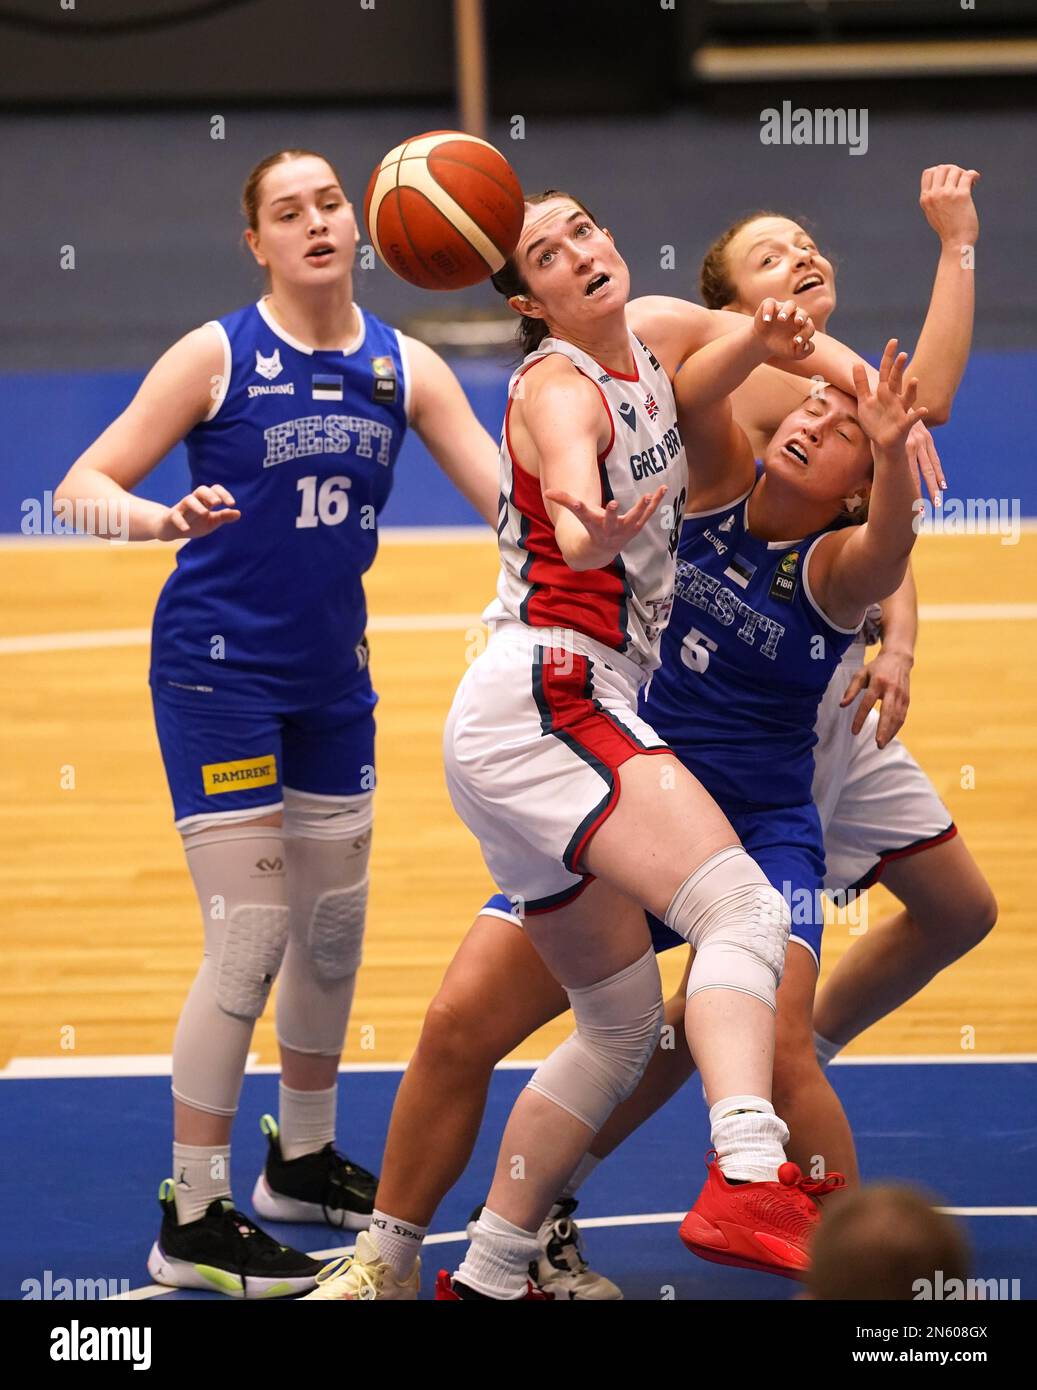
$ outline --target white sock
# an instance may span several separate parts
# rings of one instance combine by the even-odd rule
[[[420,1252],[422,1243],[428,1229],[400,1219],[376,1209],[372,1213],[369,1234],[377,1248],[381,1259],[391,1267],[398,1280],[403,1281],[410,1275]]]
[[[470,1247],[455,1276],[457,1280],[478,1292],[499,1300],[516,1300],[524,1297],[527,1289],[529,1263],[541,1254],[537,1234],[515,1226],[484,1206],[474,1230]]]
[[[336,1085],[321,1091],[301,1091],[289,1088],[282,1081],[279,1085],[279,1138],[283,1158],[290,1160],[318,1151],[335,1139],[337,1089]]]
[[[210,1203],[217,1198],[230,1198],[230,1145],[189,1146],[173,1142],[173,1170],[175,1189],[175,1201],[178,1224],[187,1224],[203,1217]]]
[[[582,1159],[561,1192],[561,1197],[572,1197],[590,1176],[602,1160],[588,1152]]]
[[[813,1036],[815,1050],[818,1061],[823,1070],[841,1050],[845,1044],[834,1042],[814,1031]]]
[[[728,1097],[714,1105],[709,1112],[712,1141],[718,1155],[718,1164],[725,1177],[744,1181],[776,1181],[778,1168],[787,1160],[782,1146],[790,1139],[788,1129],[775,1113],[771,1103],[759,1097],[743,1095]]]

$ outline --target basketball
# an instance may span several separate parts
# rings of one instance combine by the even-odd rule
[[[393,148],[373,171],[365,196],[365,216],[372,242],[379,256],[399,277],[421,288],[436,290],[458,289],[481,282],[499,270],[516,246],[523,222],[523,192],[513,169],[496,148],[482,139],[457,131],[436,131],[418,135]]]

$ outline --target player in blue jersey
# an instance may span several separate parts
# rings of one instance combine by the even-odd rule
[[[911,576],[881,609],[881,648],[867,664],[863,639],[851,646],[822,704],[818,725],[814,792],[825,833],[828,889],[857,894],[879,880],[901,901],[895,913],[860,935],[829,977],[814,1006],[818,1049],[825,1059],[913,995],[936,974],[983,939],[996,920],[997,906],[992,892],[931,781],[896,736],[906,714],[918,615]],[[910,364],[933,425],[947,421],[970,350],[975,294],[972,250],[980,230],[972,192],[979,173],[949,164],[926,169],[920,179],[920,205],[941,246],[930,306]],[[711,246],[701,266],[703,303],[752,314],[763,295],[793,296],[825,332],[836,304],[836,270],[806,229],[789,217],[759,211],[730,226]],[[764,365],[734,394],[733,410],[759,450],[801,387],[789,374]],[[856,711],[846,709],[862,691]],[[882,711],[869,712],[879,699]]]
[[[369,1221],[377,1179],[334,1148],[337,1074],[360,958],[367,897],[374,779],[374,694],[369,673],[363,581],[377,549],[377,520],[392,487],[394,464],[407,428],[413,426],[442,469],[491,525],[498,514],[497,446],[477,421],[453,373],[431,349],[397,331],[354,303],[352,275],[358,224],[334,167],[313,151],[284,150],[257,164],[245,185],[246,240],[269,285],[260,301],[189,332],[155,364],[129,407],[71,467],[59,495],[103,500],[134,540],[186,540],[155,610],[150,677],[156,723],[175,813],[203,916],[205,955],[179,1020],[173,1051],[174,1179],[162,1185],[162,1229],[148,1262],[155,1280],[253,1298],[310,1288],[321,1264],[274,1241],[232,1204],[229,1141],[252,1032],[278,973],[277,1028],[282,1064],[279,1120],[263,1117],[270,1150],[252,1197],[260,1216],[362,1229]],[[135,497],[131,491],[181,438],[186,441],[192,490],[172,508]]]

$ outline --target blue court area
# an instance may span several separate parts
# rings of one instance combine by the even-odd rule
[[[113,1279],[111,1290],[148,1288],[145,1259],[160,1224],[156,1190],[170,1167],[170,1106],[167,1076],[3,1080],[0,1089],[6,1152],[0,1183],[5,1240],[0,1255],[0,1298],[23,1298],[27,1280]],[[897,1179],[921,1183],[963,1216],[975,1253],[975,1278],[1019,1280],[1022,1299],[1037,1297],[1037,1062],[838,1064],[830,1072],[856,1134],[863,1176],[869,1181]],[[580,1220],[592,1264],[618,1282],[629,1299],[788,1299],[798,1290],[792,1281],[704,1263],[683,1251],[675,1226],[702,1186],[708,1137],[700,1089],[692,1082],[595,1172],[581,1195]],[[486,1191],[505,1117],[529,1073],[521,1068],[497,1071],[473,1161],[439,1210],[426,1251],[423,1297],[431,1297],[436,1268],[454,1267],[462,1255],[464,1222]],[[339,1140],[351,1157],[377,1172],[400,1072],[348,1071],[340,1075]],[[235,1200],[244,1210],[266,1149],[257,1123],[264,1110],[276,1112],[277,1076],[253,1073],[246,1078],[234,1141]],[[314,1252],[343,1248],[352,1237],[322,1225],[271,1225],[266,1227],[283,1241]],[[162,1298],[210,1298],[206,1293],[169,1293]]]

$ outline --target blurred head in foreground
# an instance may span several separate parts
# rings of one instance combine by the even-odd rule
[[[917,1281],[938,1282],[936,1272],[941,1270],[943,1283],[953,1278],[964,1281],[969,1275],[970,1251],[963,1233],[954,1219],[936,1210],[929,1196],[911,1187],[890,1184],[866,1187],[843,1198],[825,1214],[813,1243],[811,1266],[807,1278],[807,1296],[820,1300],[887,1300],[910,1301],[918,1297]]]

